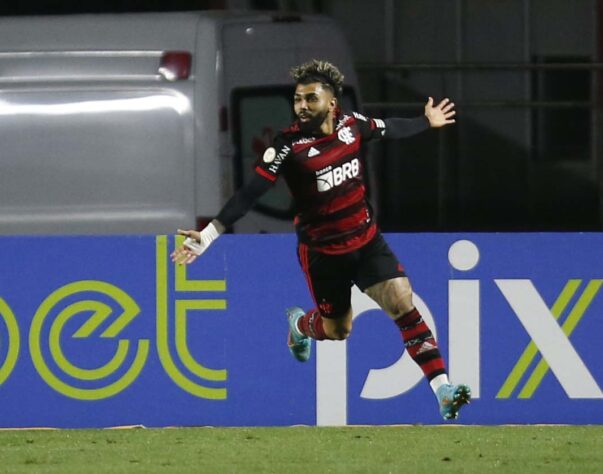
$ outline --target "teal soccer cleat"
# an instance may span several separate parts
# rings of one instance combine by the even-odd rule
[[[311,342],[310,338],[300,333],[298,329],[297,322],[305,313],[301,308],[297,307],[287,308],[286,312],[288,319],[289,326],[288,339],[288,346],[291,353],[295,359],[301,362],[305,362],[310,358],[311,350]]]
[[[469,387],[463,384],[457,385],[446,384],[439,387],[437,391],[437,397],[440,409],[440,413],[445,420],[457,419],[460,408],[464,405],[470,403],[471,397],[471,391]]]

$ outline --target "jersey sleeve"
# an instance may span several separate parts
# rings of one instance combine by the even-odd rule
[[[215,218],[225,227],[231,227],[235,222],[246,214],[257,200],[272,187],[273,183],[265,179],[259,175],[255,175],[246,185],[237,191],[225,205]]]
[[[357,112],[353,112],[353,116],[355,117],[357,126],[363,140],[367,141],[376,139],[380,139],[384,137],[386,132],[386,126],[384,121],[380,119],[376,119],[367,117]]]
[[[425,115],[421,115],[413,118],[392,118],[382,119],[368,118],[354,111],[354,115],[363,140],[369,140],[386,138],[397,139],[410,137],[430,128],[429,121]]]
[[[258,161],[255,168],[255,172],[265,178],[272,182],[276,181],[282,169],[283,165],[292,153],[292,145],[290,141],[285,138],[281,133],[274,138],[272,145],[265,150],[262,156]]]

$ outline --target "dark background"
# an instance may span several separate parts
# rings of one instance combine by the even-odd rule
[[[171,1],[151,0],[88,0],[80,2],[72,0],[40,0],[36,2],[21,2],[17,3],[7,2],[0,3],[0,15],[45,15],[91,13],[108,13],[176,11],[182,11],[227,8],[227,2],[206,0],[175,0]],[[265,2],[267,7],[271,4],[277,8],[276,2]]]
[[[364,112],[377,117],[418,115],[427,95],[439,98],[450,96],[457,104],[459,123],[441,131],[431,131],[406,141],[379,144],[371,149],[377,185],[373,186],[373,200],[378,204],[381,224],[385,231],[444,231],[467,230],[490,231],[599,231],[603,229],[602,124],[600,119],[603,84],[600,71],[603,52],[603,2],[599,0],[332,0],[275,0],[271,1],[221,0],[133,0],[85,1],[44,1],[0,4],[0,15],[22,15],[229,9],[266,9],[331,15],[338,21],[351,44],[360,84]]]

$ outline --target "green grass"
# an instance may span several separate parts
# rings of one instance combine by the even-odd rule
[[[273,428],[178,428],[172,429],[9,431],[0,431],[0,472],[64,473],[73,472],[120,472],[287,473],[379,473],[502,472],[525,473],[550,472],[603,472],[603,426],[511,426],[489,427],[463,426],[402,426],[398,427],[359,427],[337,428],[297,427]]]

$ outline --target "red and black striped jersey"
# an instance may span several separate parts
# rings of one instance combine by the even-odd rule
[[[356,250],[371,240],[377,230],[366,195],[365,176],[361,146],[364,141],[383,137],[387,130],[383,120],[368,118],[356,112],[341,113],[337,115],[334,132],[326,136],[310,136],[302,134],[297,122],[276,136],[271,147],[266,149],[256,168],[256,172],[270,181],[275,181],[280,174],[285,179],[293,197],[296,208],[295,224],[300,241],[323,253],[338,254]]]

